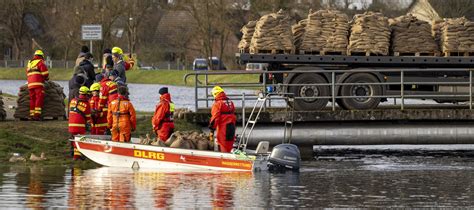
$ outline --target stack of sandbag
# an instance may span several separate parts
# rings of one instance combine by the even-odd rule
[[[48,81],[44,83],[44,104],[42,110],[42,118],[57,118],[66,116],[65,109],[65,102],[64,104],[65,95],[63,92],[63,88],[58,84],[52,81]],[[17,105],[17,109],[15,110],[14,117],[16,118],[25,119],[29,117],[29,109],[30,101],[28,87],[26,83],[25,85],[21,86],[18,94]]]
[[[294,45],[296,50],[298,50],[300,49],[303,38],[304,32],[305,32],[305,28],[307,24],[307,19],[304,19],[292,26],[292,32],[294,39]]]
[[[214,142],[209,141],[208,137],[204,133],[200,133],[196,131],[187,131],[183,132],[181,131],[177,131],[172,134],[166,142],[164,142],[158,139],[151,139],[149,135],[146,136],[146,138],[141,138],[140,144],[153,145],[157,146],[175,148],[188,149],[209,150],[213,150],[214,146]]]
[[[4,104],[3,100],[2,91],[0,91],[0,121],[2,121],[6,119],[6,112],[4,108]]]
[[[241,41],[240,41],[238,46],[239,50],[246,52],[249,50],[252,37],[254,33],[257,21],[249,21],[246,25],[242,27],[241,31],[243,35]]]
[[[349,20],[347,15],[339,11],[335,10],[321,10],[314,12],[310,12],[307,19],[307,23],[304,32],[301,45],[299,50],[310,51],[341,52],[346,52],[348,44],[349,26]]]
[[[450,19],[445,19],[444,23],[442,23],[441,30],[441,35],[440,43],[441,49],[443,53],[458,52],[474,52],[474,23],[463,17],[462,18]]]
[[[390,41],[390,29],[388,21],[388,18],[379,13],[369,12],[365,12],[367,13],[355,15],[352,21],[351,32],[350,36],[348,49],[348,53],[356,53],[361,52],[374,54],[381,55],[388,55],[389,51]]]
[[[432,35],[434,38],[435,42],[437,45],[439,50],[441,49],[440,42],[441,44],[441,39],[442,31],[441,31],[444,24],[444,20],[435,20],[431,22],[432,28]]]
[[[425,53],[432,53],[434,54],[438,52],[438,48],[433,36],[432,35],[432,27],[428,22],[420,20],[411,14],[408,14],[394,19],[390,19],[389,22],[392,32],[392,42],[391,49],[393,52],[404,53],[414,53],[418,52]]]
[[[257,53],[262,50],[277,50],[294,51],[293,38],[289,16],[281,10],[279,12],[266,15],[262,16],[256,24],[254,33],[251,40],[250,51],[252,53]]]

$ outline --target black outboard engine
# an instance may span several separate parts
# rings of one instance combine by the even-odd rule
[[[268,166],[270,171],[281,171],[288,170],[299,171],[301,159],[300,152],[297,146],[292,144],[280,144],[276,146],[275,146],[272,151],[268,160]]]

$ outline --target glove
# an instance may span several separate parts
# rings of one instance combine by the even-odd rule
[[[212,130],[209,134],[209,141],[214,142],[214,133]]]
[[[137,128],[132,128],[131,130],[133,133],[136,129]]]
[[[91,125],[88,123],[86,123],[85,127],[86,125],[86,131],[91,131]]]

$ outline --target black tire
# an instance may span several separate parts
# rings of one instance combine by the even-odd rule
[[[294,94],[295,97],[300,97],[325,96],[329,96],[329,86],[306,86],[303,85],[299,86],[289,86],[289,92]],[[297,110],[319,110],[325,107],[330,99],[296,99],[294,102],[294,108]],[[292,80],[291,84],[326,84],[327,82],[323,77],[317,74],[300,74]]]
[[[378,96],[382,95],[382,89],[381,85],[364,85],[345,85],[341,87],[341,96]],[[353,110],[373,109],[377,107],[381,100],[381,98],[342,98],[341,103],[342,107],[346,109]],[[376,77],[370,74],[366,73],[359,73],[349,76],[343,83],[376,83],[380,82]]]

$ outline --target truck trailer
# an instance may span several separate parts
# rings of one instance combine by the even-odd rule
[[[240,53],[236,54],[238,62],[243,65],[247,63],[268,63],[268,71],[274,72],[271,77],[262,78],[266,83],[274,84],[279,87],[279,91],[286,94],[293,94],[295,98],[295,110],[318,110],[324,108],[333,98],[341,108],[352,110],[373,109],[388,98],[402,94],[411,95],[420,95],[420,99],[432,99],[439,103],[455,103],[471,100],[466,94],[471,93],[469,89],[472,85],[472,74],[470,68],[474,66],[474,57],[466,56],[441,57],[435,56],[366,56],[332,55],[290,54],[261,54]]]

